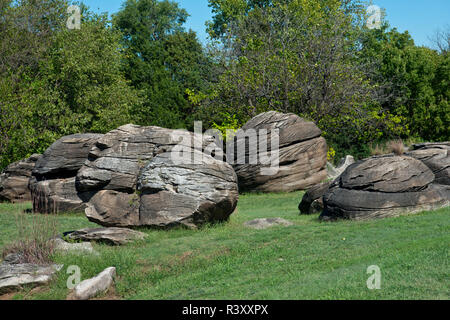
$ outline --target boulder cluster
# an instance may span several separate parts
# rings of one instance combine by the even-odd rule
[[[180,130],[173,130],[150,126],[124,125],[105,134],[77,134],[63,137],[50,146],[44,153],[12,164],[0,175],[0,201],[20,202],[32,200],[35,213],[67,213],[84,211],[89,220],[108,228],[79,234],[87,238],[100,235],[107,238],[117,238],[113,228],[151,227],[164,228],[179,226],[194,228],[209,223],[226,221],[236,209],[239,191],[280,192],[307,190],[299,206],[302,214],[321,213],[321,220],[348,219],[366,219],[393,216],[448,206],[450,197],[450,143],[429,143],[416,145],[407,154],[378,156],[355,162],[352,156],[347,156],[336,169],[327,162],[327,144],[320,129],[314,124],[294,115],[271,111],[259,115],[250,120],[222,150],[212,136]],[[275,151],[272,143],[275,136],[277,142]],[[276,162],[272,161],[273,154],[277,155]]]

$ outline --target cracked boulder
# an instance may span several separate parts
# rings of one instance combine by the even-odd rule
[[[406,154],[421,161],[431,169],[435,175],[435,183],[440,184],[446,185],[450,185],[450,142],[445,142],[441,143],[430,143],[418,144],[413,146],[414,150]]]
[[[81,191],[94,193],[85,212],[89,220],[106,227],[137,227],[142,226],[164,228],[179,226],[194,228],[203,224],[227,220],[236,207],[238,199],[237,177],[232,167],[225,162],[214,158],[206,151],[212,145],[216,146],[212,137],[199,135],[182,130],[172,130],[156,127],[144,127],[132,125],[126,125],[110,132],[97,142],[90,154],[89,159],[77,174],[77,188]]]
[[[88,192],[77,192],[75,184],[75,178],[78,171],[87,159],[90,150],[98,139],[103,136],[100,134],[76,134],[63,137],[51,145],[37,162],[33,171],[30,181],[30,186],[34,212],[43,213],[77,212],[82,211],[86,208],[86,203],[92,195]]]
[[[324,220],[330,220],[341,218],[359,220],[390,217],[437,209],[448,206],[450,199],[450,188],[433,183],[435,179],[435,175],[425,164],[418,160],[407,156],[388,156],[374,157],[360,161],[350,166],[330,187],[324,198],[324,211],[320,218]]]
[[[40,154],[35,154],[28,158],[14,163],[10,165],[4,170],[0,176],[0,201],[6,201],[16,203],[31,201],[31,193],[29,187],[29,182],[36,163],[41,156]]]
[[[3,293],[19,289],[25,286],[36,286],[46,284],[53,279],[57,272],[61,270],[63,266],[61,265],[47,265],[25,264],[19,264],[4,262],[0,266],[0,293]]]
[[[325,139],[321,136],[322,132],[313,122],[309,122],[293,114],[287,114],[271,111],[259,115],[247,122],[237,134],[233,142],[227,144],[227,155],[234,153],[232,157],[228,156],[228,162],[233,165],[239,180],[239,187],[243,190],[265,192],[288,192],[307,189],[321,182],[327,178],[327,144]],[[277,150],[271,146],[276,133],[278,129],[279,144],[278,157],[272,151]],[[257,138],[253,137],[253,141],[247,137],[256,132]],[[267,130],[267,135],[262,134]]]

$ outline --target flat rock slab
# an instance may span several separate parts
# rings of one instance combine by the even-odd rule
[[[96,251],[95,251],[91,243],[90,242],[80,243],[70,243],[58,238],[57,239],[53,239],[54,246],[56,251],[59,251],[64,253],[85,254],[99,255],[100,254]]]
[[[73,240],[105,243],[113,245],[123,245],[133,241],[142,240],[147,236],[147,234],[130,229],[126,228],[120,228],[112,227],[110,228],[105,228],[83,229],[73,232],[66,234],[66,238]]]
[[[265,218],[261,219],[257,219],[249,221],[243,224],[247,227],[259,230],[267,229],[267,228],[279,226],[283,226],[285,227],[293,225],[293,223],[287,220],[280,218]]]
[[[48,283],[58,271],[62,269],[63,265],[50,265],[44,266],[32,264],[14,264],[4,263],[0,265],[0,293],[2,293],[18,289],[25,285],[32,286],[40,285]]]
[[[78,300],[88,300],[107,290],[114,284],[114,280],[116,276],[116,267],[111,267],[106,269],[99,274],[95,277],[85,280],[78,284],[74,289],[73,295],[70,296],[71,299]]]

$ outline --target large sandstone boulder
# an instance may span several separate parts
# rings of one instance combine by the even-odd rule
[[[413,146],[414,150],[406,154],[421,161],[431,169],[436,176],[435,183],[447,185],[450,185],[450,142],[444,142],[440,143],[432,143],[418,144]]]
[[[433,184],[435,177],[432,171],[420,161],[408,156],[389,156],[374,157],[352,164],[332,185],[324,197],[325,210],[320,217],[324,220],[342,218],[359,220],[388,217],[414,213],[448,206],[450,202],[450,187]]]
[[[155,127],[144,127],[132,125],[126,125],[110,132],[100,139],[91,151],[89,159],[77,174],[77,187],[79,191],[94,193],[85,212],[89,220],[107,227],[132,227],[145,226],[163,228],[181,225],[194,228],[205,223],[227,220],[237,205],[238,195],[237,178],[232,167],[225,162],[214,158],[203,151],[212,144],[216,146],[212,137],[206,137],[181,130],[172,130]],[[172,158],[183,149],[183,161]]]
[[[38,154],[34,154],[29,158],[13,163],[6,168],[0,176],[0,201],[7,201],[15,203],[31,201],[31,193],[29,187],[29,181],[36,163],[41,156]]]
[[[237,135],[233,141],[234,145],[227,143],[227,154],[231,154],[229,149],[234,149],[235,158],[228,157],[228,162],[233,165],[237,175],[240,189],[244,190],[266,192],[287,192],[299,190],[305,190],[321,182],[327,178],[327,143],[321,136],[322,132],[314,123],[306,121],[294,114],[286,114],[273,111],[260,114],[246,123],[240,132],[247,133],[251,130],[255,130],[258,134],[263,130],[267,130],[268,134],[266,141],[258,139],[257,143],[246,141],[245,135]],[[273,151],[270,147],[275,128],[279,130],[279,169],[270,174],[263,173],[263,169],[274,165],[262,160],[264,156],[268,158],[268,152]],[[258,163],[251,160],[251,149],[257,145]],[[239,152],[239,148],[245,146],[245,153]]]
[[[30,181],[30,186],[32,197],[34,212],[45,213],[76,212],[83,211],[86,207],[86,203],[92,195],[92,193],[86,192],[77,192],[75,184],[75,178],[78,171],[87,159],[90,150],[98,139],[103,136],[100,134],[76,134],[61,138],[49,147],[37,162],[32,174]]]

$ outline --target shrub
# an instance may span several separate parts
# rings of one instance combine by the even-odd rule
[[[394,154],[399,156],[404,154],[406,149],[404,144],[402,140],[396,140],[392,141],[389,141],[387,145],[389,151]]]
[[[19,258],[18,263],[28,263],[44,265],[49,264],[52,262],[51,258],[54,252],[54,244],[52,240],[57,234],[57,220],[55,215],[48,215],[34,214],[30,216],[24,213],[19,213],[16,217],[16,223],[19,234],[19,239],[5,247],[2,253],[3,258],[10,254],[18,254]]]

